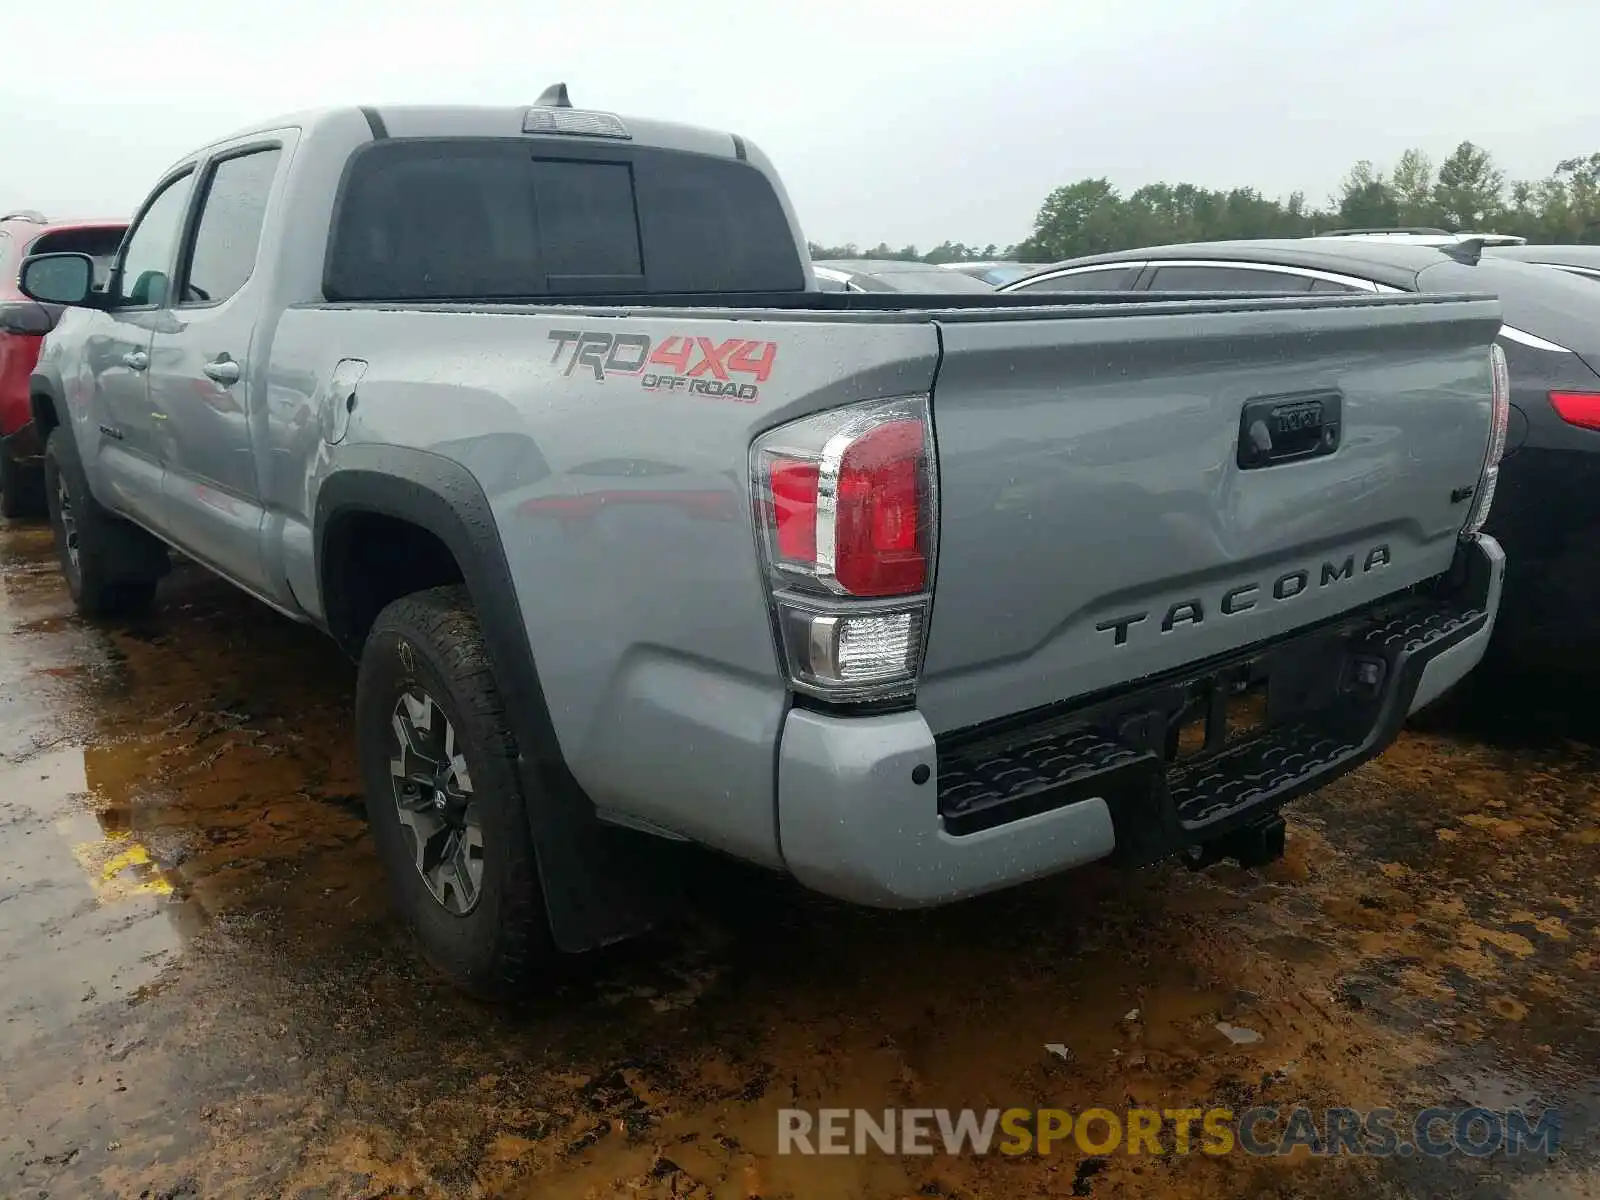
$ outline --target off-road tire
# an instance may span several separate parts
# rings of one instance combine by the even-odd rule
[[[148,607],[160,578],[171,568],[166,546],[146,531],[106,510],[93,497],[71,431],[59,426],[50,433],[46,446],[44,469],[45,493],[62,571],[78,613],[88,616],[110,616],[136,613]],[[64,517],[63,494],[71,507]]]
[[[377,617],[361,654],[356,699],[357,741],[369,822],[397,909],[418,940],[424,957],[452,983],[477,996],[499,1000],[520,989],[541,970],[551,967],[555,957],[529,827],[527,808],[539,798],[526,795],[517,766],[517,750],[478,621],[464,587],[448,586],[416,593],[389,604]],[[398,742],[393,722],[401,696],[418,689],[433,701],[454,731],[455,746],[465,758],[482,832],[483,873],[476,906],[463,915],[447,910],[425,882],[401,824],[391,764]]]
[[[0,517],[11,519],[38,517],[46,512],[42,471],[35,462],[20,463],[13,459],[0,447]]]

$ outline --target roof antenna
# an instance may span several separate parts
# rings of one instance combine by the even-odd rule
[[[1456,261],[1469,266],[1477,265],[1482,256],[1485,240],[1480,237],[1462,238],[1456,242],[1437,247],[1444,254]]]
[[[536,107],[549,107],[568,108],[572,107],[568,94],[566,83],[556,83],[546,88],[541,94],[535,103]]]

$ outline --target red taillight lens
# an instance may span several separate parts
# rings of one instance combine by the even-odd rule
[[[926,557],[923,549],[920,483],[925,451],[923,422],[902,418],[879,425],[851,443],[841,456],[838,479],[833,576],[843,589],[857,596],[887,596],[921,591],[927,582]]]
[[[778,646],[788,680],[795,690],[841,702],[877,700],[914,693],[920,672],[936,562],[938,504],[933,431],[928,396],[912,395],[853,403],[797,419],[763,433],[751,447],[753,497]]]
[[[1570,424],[1589,429],[1600,430],[1600,393],[1552,392],[1549,396],[1550,402],[1562,419]]]
[[[777,556],[780,560],[807,565],[814,564],[816,557],[816,509],[820,468],[817,463],[794,459],[774,458],[770,470],[770,485]]]

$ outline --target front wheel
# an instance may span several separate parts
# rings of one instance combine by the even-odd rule
[[[482,996],[503,996],[525,983],[554,956],[528,824],[526,796],[516,767],[517,752],[478,623],[464,588],[444,586],[391,602],[379,615],[362,651],[357,688],[357,737],[369,822],[396,904],[430,962],[458,986]]]
[[[44,472],[46,497],[61,567],[77,610],[83,615],[106,616],[138,612],[149,605],[158,582],[170,567],[166,547],[148,532],[114,515],[94,500],[71,431],[59,426],[50,433],[46,446]]]

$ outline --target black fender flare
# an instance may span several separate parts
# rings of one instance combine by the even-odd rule
[[[602,823],[567,765],[556,735],[499,531],[483,488],[467,468],[443,456],[415,449],[367,445],[340,446],[337,466],[317,488],[313,533],[316,569],[327,628],[348,652],[359,655],[342,596],[325,586],[325,566],[344,553],[343,518],[365,512],[405,521],[438,537],[456,559],[479,621],[518,745],[518,767],[527,797],[530,829],[554,941],[562,951],[580,952],[642,932],[674,908],[678,892],[666,843],[647,835]]]
[[[41,448],[48,435],[48,423],[42,420],[38,399],[41,395],[48,398],[56,424],[66,424],[68,419],[65,400],[65,390],[62,382],[53,368],[39,367],[30,374],[28,382],[30,414],[40,437]]]

